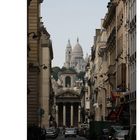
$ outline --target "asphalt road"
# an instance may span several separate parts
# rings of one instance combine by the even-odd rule
[[[86,138],[78,136],[78,135],[75,137],[69,137],[65,138],[64,135],[59,135],[56,139],[46,138],[46,140],[88,140]]]

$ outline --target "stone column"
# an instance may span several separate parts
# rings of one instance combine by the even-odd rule
[[[58,127],[58,105],[56,105],[56,121]]]
[[[64,103],[63,108],[63,126],[66,126],[66,107]]]
[[[78,107],[78,125],[80,128],[80,123],[81,121],[80,116],[80,112],[81,108],[79,104]]]
[[[73,126],[73,104],[71,104],[71,126]]]

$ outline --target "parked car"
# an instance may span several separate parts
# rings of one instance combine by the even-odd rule
[[[56,128],[47,128],[46,131],[46,137],[52,138],[56,138],[58,136],[58,132]]]
[[[108,138],[109,140],[113,140],[112,139],[115,133],[122,131],[124,127],[120,125],[113,125],[109,127]]]
[[[81,136],[85,137],[89,137],[89,124],[87,123],[82,123],[80,129],[79,127],[78,135]]]
[[[127,140],[136,140],[136,124],[133,124],[130,128],[129,134]]]
[[[120,132],[116,132],[113,137],[112,140],[126,140],[126,136],[128,135],[129,130],[121,130]]]
[[[82,123],[81,126],[81,128],[84,128],[89,129],[89,124],[87,123]]]
[[[57,128],[59,129],[59,133],[61,134],[64,134],[64,128],[62,127]]]
[[[78,133],[79,136],[83,136],[83,128],[79,128]]]
[[[102,129],[101,134],[101,140],[108,140],[109,130],[110,129],[104,128],[106,129]]]
[[[80,128],[78,134],[80,136],[81,136],[85,137],[86,135],[86,128]]]
[[[76,132],[75,128],[65,128],[65,132],[64,133],[65,137],[72,136],[76,137]]]
[[[76,132],[77,135],[79,131],[78,127],[74,127],[74,128]]]

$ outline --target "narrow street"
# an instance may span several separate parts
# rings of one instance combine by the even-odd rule
[[[112,139],[135,140],[136,138],[136,82],[136,29],[136,0],[118,0],[88,1],[72,0],[68,2],[64,0],[60,1],[44,0],[28,0],[27,42],[27,120],[28,140],[61,140],[65,139],[74,140],[84,140],[89,139],[93,140],[106,139],[104,140]],[[66,137],[68,136],[77,136],[75,137]]]
[[[78,136],[78,135],[75,137],[69,137],[65,138],[64,135],[59,135],[58,137],[54,139],[55,138],[46,138],[46,140],[88,140],[86,138]]]

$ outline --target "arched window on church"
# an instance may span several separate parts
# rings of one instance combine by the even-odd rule
[[[66,76],[65,81],[65,87],[71,87],[71,80],[70,76]]]

